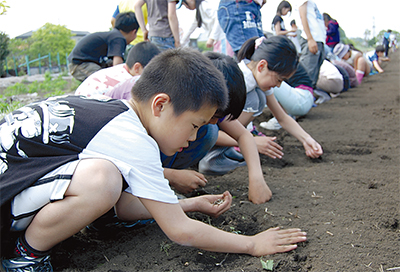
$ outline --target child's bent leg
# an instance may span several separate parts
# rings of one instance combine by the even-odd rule
[[[294,88],[289,85],[283,81],[280,87],[274,87],[274,95],[277,100],[288,114],[294,116],[302,116],[308,113],[312,106],[313,102],[313,98],[311,92],[306,90]]]
[[[115,206],[115,211],[118,218],[125,221],[132,221],[139,220],[148,219],[152,218],[152,216],[143,205],[139,198],[131,194],[123,191],[119,199]]]
[[[362,57],[360,57],[357,61],[357,65],[356,76],[359,82],[360,84],[362,80],[362,78],[370,74],[370,68],[368,64],[364,58]]]
[[[72,177],[71,182],[65,194],[64,199],[48,204],[41,209],[34,218],[25,233],[26,240],[30,246],[39,251],[47,251],[60,242],[68,238],[105,213],[115,205],[120,196],[122,188],[122,178],[120,173],[114,164],[109,161],[102,159],[86,159],[79,162]]]

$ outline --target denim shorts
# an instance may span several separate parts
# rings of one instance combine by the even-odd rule
[[[222,29],[226,35],[226,37],[234,52],[236,52],[240,49],[244,42],[253,37],[261,37],[263,36],[261,15],[260,6],[252,0],[221,0],[219,5],[218,14],[218,19]]]
[[[247,93],[245,105],[243,110],[244,112],[253,113],[253,117],[256,117],[262,114],[263,111],[266,106],[267,99],[266,97],[266,93],[261,90],[262,89],[256,88],[251,91]]]
[[[159,51],[164,51],[168,49],[174,49],[175,47],[175,42],[174,37],[164,37],[153,36],[149,37],[149,40],[161,50]]]

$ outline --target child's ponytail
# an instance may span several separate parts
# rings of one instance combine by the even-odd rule
[[[296,48],[292,41],[286,37],[281,35],[273,36],[269,38],[261,37],[262,38],[255,37],[248,40],[243,44],[237,55],[238,61],[240,61],[244,59],[248,59],[257,62],[261,60],[266,60],[268,64],[268,69],[277,73],[282,76],[286,77],[291,75],[296,69],[299,61],[297,53]]]
[[[255,37],[248,39],[241,47],[237,54],[237,58],[239,62],[243,60],[244,59],[248,59],[250,60],[253,55],[255,51],[255,41],[260,37]]]

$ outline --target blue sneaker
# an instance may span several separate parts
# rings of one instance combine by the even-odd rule
[[[239,167],[247,165],[245,161],[240,161],[232,159],[227,156],[226,151],[231,147],[215,147],[204,157],[199,162],[198,169],[200,173],[208,175],[223,175]],[[228,151],[228,155],[230,154]]]
[[[54,270],[53,269],[50,262],[50,257],[48,254],[47,256],[36,258],[37,257],[22,256],[11,259],[5,260],[2,261],[2,264],[6,272],[51,272]]]

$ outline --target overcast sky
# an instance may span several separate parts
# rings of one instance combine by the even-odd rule
[[[10,7],[5,15],[0,15],[0,31],[4,32],[12,38],[32,30],[36,30],[48,22],[54,24],[64,25],[71,30],[95,32],[100,31],[107,31],[110,26],[110,20],[119,0],[70,0],[66,1],[56,0],[5,0]],[[321,13],[326,12],[336,19],[348,37],[363,37],[366,29],[369,29],[373,33],[373,25],[375,25],[375,34],[377,35],[381,30],[392,29],[400,32],[400,21],[397,17],[399,12],[398,4],[397,0],[315,0]],[[263,26],[264,30],[270,31],[272,20],[276,12],[276,9],[281,0],[267,0],[267,4],[261,9],[263,18]],[[192,12],[185,12],[184,7],[179,10],[180,21],[184,22],[190,19],[195,14]]]

